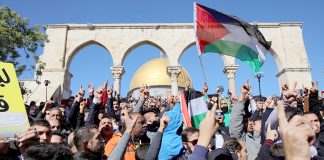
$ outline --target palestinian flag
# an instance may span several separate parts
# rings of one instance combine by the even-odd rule
[[[208,96],[206,95],[204,96],[190,100],[188,104],[189,115],[191,119],[192,127],[199,129],[200,123],[205,117],[208,110],[207,104]]]
[[[259,71],[265,59],[266,54],[271,46],[270,42],[267,42],[261,32],[257,28],[257,27],[238,19],[237,17],[231,16],[201,5],[196,3],[194,5],[195,14],[194,12],[195,20],[196,42],[198,47],[199,55],[209,52],[214,52],[238,58],[252,68],[255,73]]]
[[[184,92],[181,92],[180,95],[180,102],[182,115],[183,119],[183,123],[185,127],[194,127],[198,129],[199,129],[200,122],[204,119],[208,110],[207,104],[208,96],[203,96],[200,92],[194,91],[193,92],[189,93],[188,97],[186,97]]]

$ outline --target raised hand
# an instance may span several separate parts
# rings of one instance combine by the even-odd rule
[[[140,87],[138,93],[138,97],[143,100],[145,100],[144,89],[144,85]]]
[[[282,91],[288,91],[289,89],[289,87],[287,83],[284,83],[281,85]]]
[[[54,102],[49,100],[49,101],[46,102],[42,110],[42,113],[44,113],[52,107]]]
[[[313,81],[312,84],[312,86],[310,90],[311,93],[315,93],[318,92],[318,82],[317,80],[315,85]]]
[[[231,104],[235,103],[236,97],[233,97],[231,92],[228,90],[228,99],[230,100]]]
[[[290,104],[291,103],[296,100],[296,98],[298,94],[298,92],[296,90],[297,82],[295,82],[292,87],[289,87],[287,83],[286,85],[286,83],[282,84],[282,92],[284,101]]]
[[[107,89],[108,84],[108,80],[106,80],[102,86],[103,91],[106,91]]]
[[[139,97],[143,100],[147,100],[149,97],[149,87],[146,85],[142,85],[144,86],[140,87],[138,94]]]
[[[103,89],[102,86],[98,88],[94,95],[96,95],[94,97],[97,103],[98,104],[102,102],[103,93]]]
[[[160,126],[158,130],[158,131],[163,132],[167,125],[170,121],[170,118],[164,114],[161,118],[160,121]]]
[[[242,85],[241,89],[241,93],[239,97],[239,101],[244,101],[246,95],[250,90],[252,86],[250,84],[249,86],[248,79],[244,85]]]
[[[204,95],[206,95],[208,90],[208,86],[207,83],[204,83],[202,91],[203,96]]]
[[[274,100],[271,98],[267,98],[267,99],[265,103],[266,106],[270,108],[273,108],[274,106]]]
[[[266,137],[267,140],[272,140],[273,141],[277,139],[278,137],[278,132],[276,130],[272,130],[271,128],[271,124],[269,123],[267,128]]]
[[[84,108],[86,107],[87,103],[88,100],[83,100],[80,104],[80,113],[84,113]]]
[[[252,86],[250,85],[249,84],[248,79],[245,84],[242,86],[241,91],[242,93],[247,94],[250,90]]]
[[[85,91],[82,87],[81,85],[80,88],[75,98],[76,103],[77,102],[81,102],[82,98],[84,97]]]
[[[315,133],[311,126],[312,125],[308,122],[306,118],[298,115],[295,115],[290,121],[284,128],[279,127],[282,131],[283,145],[284,143],[285,158],[288,160],[299,160],[310,159],[310,151],[309,146],[313,144],[315,141]]]
[[[123,111],[124,115],[124,119],[126,130],[126,132],[131,133],[135,125],[136,121],[138,117],[138,115],[136,115],[132,117],[131,118],[126,110],[125,111],[124,113]]]
[[[161,97],[157,97],[159,98],[155,98],[156,107],[157,106],[161,106]]]
[[[180,97],[179,99],[180,95],[175,95],[174,98],[174,103],[180,102]]]
[[[309,89],[305,86],[303,85],[305,84],[302,85],[303,89],[303,95],[301,96],[306,97],[309,95]]]
[[[88,86],[88,91],[90,96],[93,96],[94,94],[94,84],[92,83],[91,82]]]
[[[149,88],[146,84],[144,90],[144,97],[145,99],[149,98],[150,94],[149,93]]]
[[[112,98],[113,90],[113,86],[111,84],[110,86],[107,90],[107,92],[108,98]]]
[[[37,133],[36,128],[32,127],[29,128],[24,132],[22,134],[18,135],[18,139],[20,151],[23,152],[31,145],[38,144],[40,142],[39,137]]]
[[[200,134],[198,140],[198,144],[204,147],[208,147],[209,144],[211,139],[214,135],[218,129],[219,128],[219,124],[216,119],[215,115],[216,111],[216,106],[218,105],[214,105],[211,110],[206,113],[206,117],[202,120],[200,124],[199,131]]]

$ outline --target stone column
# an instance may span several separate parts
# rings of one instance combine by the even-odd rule
[[[110,68],[111,71],[113,75],[114,80],[114,84],[113,88],[115,92],[116,90],[119,95],[120,93],[120,85],[121,77],[124,72],[124,67],[122,66],[114,66]]]
[[[168,66],[167,68],[167,72],[170,77],[171,83],[171,94],[173,95],[177,95],[178,91],[178,77],[182,70],[182,66]]]
[[[231,66],[226,66],[223,68],[223,72],[226,76],[228,80],[228,88],[230,92],[231,92],[233,97],[236,97],[236,89],[235,74],[239,66],[237,65],[229,65]]]

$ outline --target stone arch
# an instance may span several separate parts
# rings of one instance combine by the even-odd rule
[[[184,52],[186,52],[186,50],[194,46],[195,44],[196,46],[196,42],[194,41],[190,41],[192,42],[186,43],[187,44],[183,47],[181,47],[181,50],[179,56],[178,55],[175,59],[179,62],[180,59]]]
[[[274,48],[270,48],[269,52],[267,53],[270,54],[271,58],[273,58],[276,64],[278,72],[282,69],[282,65],[283,67],[284,65],[282,60]]]
[[[107,47],[100,42],[96,40],[90,40],[86,41],[76,46],[68,51],[65,55],[64,68],[66,68],[68,71],[70,67],[70,65],[75,55],[79,54],[78,53],[81,49],[91,45],[97,45],[103,48],[111,55],[112,59],[113,63],[114,62],[114,58]]]
[[[161,46],[154,42],[149,40],[141,40],[143,41],[139,41],[134,44],[130,45],[130,46],[122,56],[121,63],[119,64],[123,65],[124,62],[129,53],[133,51],[135,49],[143,45],[147,44],[153,46],[157,48],[163,53],[167,56],[166,52],[165,51]]]

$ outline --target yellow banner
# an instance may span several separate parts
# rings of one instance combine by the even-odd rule
[[[22,97],[21,92],[16,74],[13,64],[9,63],[0,62],[0,135],[6,137],[13,137],[16,133],[20,133],[25,130],[29,127],[28,117],[27,116],[25,106]]]

